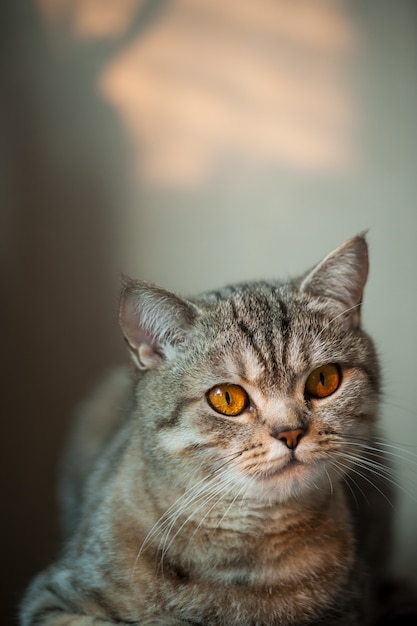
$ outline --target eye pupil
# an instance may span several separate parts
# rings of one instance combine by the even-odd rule
[[[230,406],[231,402],[231,400],[230,395],[228,391],[226,391],[225,396],[226,403]]]
[[[319,379],[320,377],[320,382],[324,387],[325,383],[325,377],[323,373],[324,372],[320,372]]]

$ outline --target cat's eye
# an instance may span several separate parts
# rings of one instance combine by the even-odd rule
[[[305,392],[309,397],[316,398],[325,398],[335,392],[339,386],[341,377],[339,368],[334,364],[327,364],[313,370],[309,375],[306,381],[305,388]]]
[[[248,405],[249,401],[248,395],[244,389],[238,385],[225,383],[216,386],[209,390],[207,394],[207,398],[209,405],[217,412],[229,416],[236,416],[242,413]]]

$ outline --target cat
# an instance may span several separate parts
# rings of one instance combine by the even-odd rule
[[[299,278],[282,282],[266,281],[234,285],[187,300],[148,282],[123,279],[119,321],[131,356],[132,366],[114,371],[82,408],[66,454],[61,489],[66,542],[58,560],[34,579],[24,597],[20,613],[20,626],[109,626],[114,624],[144,626],[240,626],[363,625],[376,623],[380,610],[379,596],[388,570],[392,496],[381,476],[389,472],[380,449],[377,420],[380,394],[380,372],[374,343],[360,326],[360,311],[368,270],[368,249],[364,235],[357,236],[341,245]]]

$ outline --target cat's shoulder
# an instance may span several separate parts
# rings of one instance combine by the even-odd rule
[[[87,478],[92,472],[99,458],[109,443],[115,439],[115,435],[129,419],[134,401],[134,379],[131,368],[126,367],[118,367],[105,374],[92,391],[80,404],[75,411],[74,419],[67,440],[67,444],[63,452],[60,470],[59,490],[62,515],[62,524],[66,533],[72,531],[74,520],[78,515],[80,496],[84,488]]]

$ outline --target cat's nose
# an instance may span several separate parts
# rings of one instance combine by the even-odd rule
[[[304,436],[305,432],[302,428],[285,431],[278,433],[277,438],[281,441],[290,449],[295,449],[297,446],[301,438]]]

